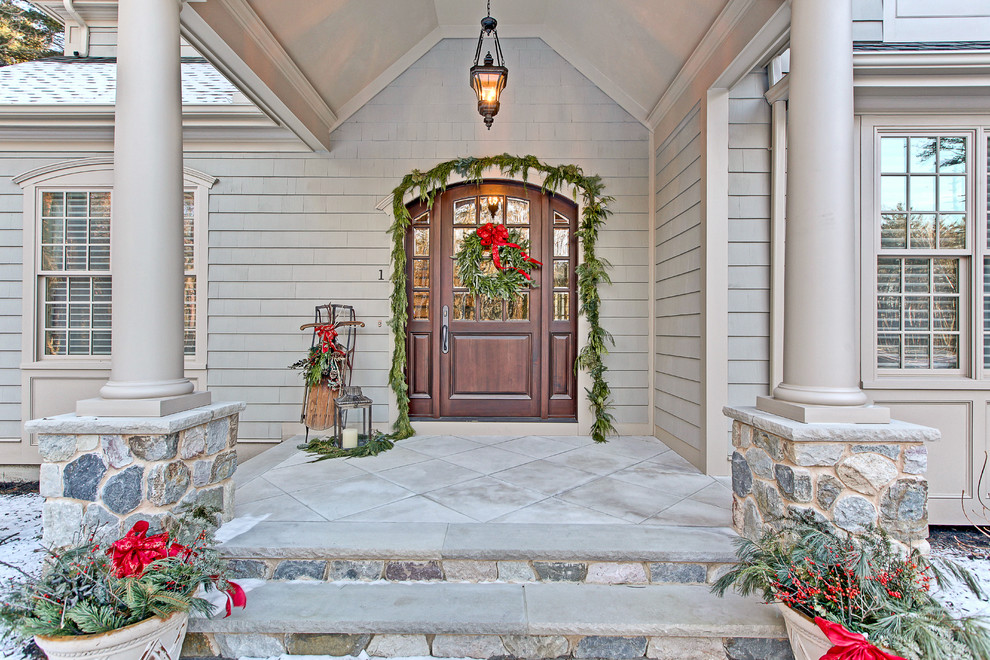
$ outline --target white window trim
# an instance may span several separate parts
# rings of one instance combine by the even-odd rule
[[[860,224],[861,250],[860,315],[861,375],[864,389],[912,390],[929,389],[986,389],[990,370],[983,367],[983,334],[981,304],[983,259],[987,254],[987,221],[985,164],[987,156],[987,138],[990,134],[990,118],[985,115],[917,115],[913,116],[864,116],[861,123],[860,140]],[[971,225],[968,229],[972,249],[966,252],[969,263],[969,278],[961,285],[960,369],[943,373],[937,370],[918,370],[909,374],[904,370],[881,370],[876,365],[877,313],[876,270],[880,230],[876,220],[879,214],[878,137],[883,134],[908,134],[912,133],[965,134],[970,141],[969,166],[972,178],[968,189]]]
[[[23,281],[22,370],[102,370],[110,368],[110,356],[44,356],[40,334],[42,311],[39,306],[38,273],[38,246],[40,242],[41,223],[38,214],[42,192],[57,190],[113,190],[113,158],[99,157],[58,162],[35,169],[13,178],[13,182],[23,188],[24,200],[23,231]],[[197,315],[195,355],[185,357],[185,370],[205,370],[207,357],[207,256],[209,191],[219,179],[191,168],[184,168],[183,176],[184,190],[194,192],[196,196],[194,224],[194,249]]]

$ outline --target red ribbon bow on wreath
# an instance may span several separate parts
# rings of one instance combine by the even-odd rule
[[[841,625],[816,617],[815,622],[826,636],[834,645],[822,658],[822,660],[905,660],[904,658],[886,653],[870,643],[864,635],[851,632]]]
[[[342,354],[345,352],[336,345],[336,340],[338,335],[336,328],[333,324],[318,325],[314,328],[315,332],[321,343],[321,352],[325,354],[331,351]]]
[[[150,524],[146,521],[137,521],[125,537],[114,542],[106,553],[111,556],[116,577],[121,578],[134,576],[139,578],[147,565],[159,559],[177,556],[182,553],[188,553],[189,549],[182,545],[177,543],[168,544],[168,534],[162,533],[146,538],[146,534]]]
[[[500,261],[499,247],[510,247],[518,249],[524,260],[537,265],[542,265],[542,263],[530,257],[518,244],[509,242],[508,230],[505,225],[490,223],[486,223],[475,231],[481,240],[481,246],[491,249],[494,266],[500,270],[506,270]],[[510,267],[524,275],[527,280],[531,279],[530,275],[523,269],[516,267]]]

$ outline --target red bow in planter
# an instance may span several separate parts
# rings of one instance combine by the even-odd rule
[[[518,249],[525,261],[538,265],[542,265],[542,263],[528,256],[526,252],[517,244],[508,241],[509,235],[505,225],[491,223],[487,223],[475,230],[481,241],[481,246],[491,249],[494,264],[500,271],[506,268],[500,263],[499,248],[504,246]],[[523,274],[527,281],[531,279],[529,274],[520,268],[511,267]]]
[[[906,660],[901,657],[885,653],[869,642],[864,635],[849,631],[840,624],[835,623],[816,617],[815,622],[826,636],[834,645],[822,658],[822,660]]]
[[[114,542],[106,553],[111,556],[116,576],[122,578],[133,576],[140,577],[147,565],[159,559],[177,556],[182,553],[188,553],[189,549],[178,543],[168,544],[168,534],[162,533],[146,538],[146,534],[150,524],[146,521],[137,521],[125,537]]]

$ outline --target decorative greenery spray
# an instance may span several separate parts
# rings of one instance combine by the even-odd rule
[[[583,262],[576,268],[580,312],[588,319],[589,329],[586,344],[579,353],[576,365],[591,374],[592,386],[587,392],[594,417],[591,433],[595,442],[605,442],[608,435],[615,435],[614,418],[610,411],[612,404],[604,360],[614,339],[600,324],[601,302],[599,286],[612,283],[606,271],[611,265],[596,255],[596,245],[599,231],[611,213],[608,207],[615,199],[604,194],[604,184],[599,176],[588,176],[576,165],[549,166],[531,155],[521,156],[503,154],[481,158],[467,157],[441,163],[425,173],[415,169],[405,176],[393,192],[393,223],[388,231],[392,238],[392,273],[391,318],[389,324],[394,336],[394,350],[389,383],[396,396],[398,409],[394,438],[401,439],[411,436],[414,432],[409,420],[409,399],[405,373],[406,361],[406,328],[408,319],[405,238],[412,219],[403,201],[408,192],[417,192],[420,200],[431,207],[437,195],[445,190],[452,175],[456,174],[469,181],[481,182],[486,169],[498,168],[504,176],[519,177],[525,182],[532,170],[545,175],[541,190],[555,192],[571,187],[575,198],[581,195],[583,210],[577,234],[583,248]]]

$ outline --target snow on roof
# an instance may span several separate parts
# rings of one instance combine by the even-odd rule
[[[113,105],[115,101],[116,58],[105,57],[74,58],[61,56],[0,67],[0,105],[33,104]],[[188,105],[245,103],[234,99],[239,91],[204,58],[186,57],[181,60],[182,103]]]

